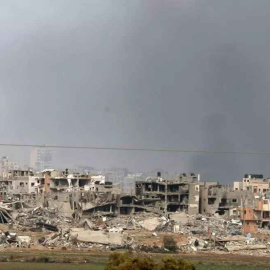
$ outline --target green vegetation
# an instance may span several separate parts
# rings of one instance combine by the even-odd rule
[[[177,243],[173,237],[174,236],[169,235],[165,235],[163,239],[163,244],[164,248],[168,249],[169,251],[176,252],[177,248]]]
[[[78,252],[66,251],[31,251],[26,249],[24,252],[7,251],[5,250],[0,253],[0,269],[9,270],[66,270],[104,270],[109,259],[109,253],[91,253],[82,251]],[[177,260],[181,257],[192,262],[195,266],[196,270],[266,270],[270,269],[270,262],[268,257],[244,256],[239,256],[227,254],[221,254],[223,255],[203,253],[205,254],[179,254],[171,255]],[[163,265],[163,269],[170,269],[165,264],[171,264],[170,260],[163,258],[169,258],[161,254],[157,254],[135,253],[131,253],[132,256],[139,256],[140,258],[148,256],[156,263],[163,262],[159,265]],[[130,256],[130,253],[121,253],[125,256]]]
[[[2,263],[1,261],[0,265],[0,269],[7,270],[104,270],[105,264],[90,263],[80,264],[75,264],[55,263],[33,263],[17,262],[13,263],[9,262]]]
[[[193,264],[181,258],[170,257],[166,257],[159,261],[158,262],[149,256],[142,255],[142,254],[138,255],[133,253],[112,253],[109,257],[109,261],[105,269],[106,270],[131,270],[129,269],[136,270],[196,270]]]
[[[227,265],[229,266],[223,265],[224,266],[218,265],[214,266],[204,265],[198,265],[197,267],[196,265],[196,270],[268,270],[269,268],[270,267],[265,267],[251,266],[247,266]]]
[[[16,262],[0,262],[0,269],[7,270],[104,270],[105,268],[105,262],[104,264],[100,263],[91,263],[77,264],[55,263],[36,263]],[[269,267],[247,266],[228,266],[222,265],[224,266],[218,265],[214,266],[204,265],[197,265],[195,270],[269,270]]]

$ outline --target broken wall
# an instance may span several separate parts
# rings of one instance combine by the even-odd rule
[[[200,195],[200,188],[199,183],[193,183],[189,184],[189,192],[188,209],[188,214],[190,215],[194,215],[199,213],[199,209]]]
[[[223,214],[227,213],[229,218],[230,212],[229,210],[241,206],[253,205],[254,196],[252,192],[248,191],[234,190],[229,187],[219,185],[215,186],[211,186],[201,187],[200,194],[200,214],[208,214],[212,215],[218,212],[218,213]]]

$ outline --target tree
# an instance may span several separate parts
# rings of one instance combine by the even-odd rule
[[[140,254],[141,255],[136,255],[130,252],[124,253],[112,253],[109,258],[109,261],[105,269],[106,270],[196,270],[193,264],[181,258],[167,257],[162,260],[163,261],[158,262],[150,257]]]
[[[165,235],[163,239],[163,244],[164,248],[165,248],[171,251],[175,252],[177,249],[177,243],[173,237],[174,236],[169,235]]]

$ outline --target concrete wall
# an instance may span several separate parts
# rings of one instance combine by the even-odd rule
[[[256,233],[258,230],[258,225],[257,227],[256,221],[248,220],[250,221],[243,221],[242,232],[245,235],[249,233],[252,234]]]
[[[199,209],[200,195],[200,185],[197,183],[193,183],[189,184],[189,195],[188,210],[188,214],[190,215],[194,215],[199,213]]]
[[[234,187],[233,185],[234,190],[243,190],[243,182],[234,182]]]
[[[216,213],[222,200],[222,198],[226,198],[226,195],[227,187],[226,187],[219,185],[211,186],[201,187],[200,192],[200,213],[204,214],[208,214],[212,215]]]
[[[219,185],[217,186],[201,187],[200,196],[200,213],[204,214],[208,214],[212,215],[216,213],[222,213],[223,211],[227,211],[234,208],[241,206],[253,205],[253,199],[254,197],[251,191],[245,191],[233,190],[229,187]],[[228,213],[228,217],[229,215],[231,213]]]
[[[45,177],[44,190],[46,194],[50,193],[50,184],[51,180],[50,182],[50,176],[49,172],[46,172],[45,175]]]
[[[74,211],[71,206],[70,198],[70,194],[66,193],[60,193],[57,195],[57,199],[52,196],[48,200],[48,206],[56,209],[57,213],[66,217],[72,217],[72,215]]]
[[[12,192],[13,194],[20,193],[28,193],[28,194],[32,193],[36,193],[37,187],[37,179],[39,178],[32,176],[28,176],[30,177],[16,177],[16,180],[12,180]]]
[[[257,210],[264,211],[270,211],[270,199],[265,199],[263,200],[259,200],[257,204]]]
[[[139,199],[143,200],[155,198],[159,200],[155,205],[155,206],[163,209],[166,208],[166,194],[167,196],[167,209],[169,212],[182,211],[187,211],[190,215],[197,214],[199,211],[200,185],[197,181],[190,183],[194,178],[189,176],[180,178],[174,181],[169,181],[156,179],[152,179],[148,181],[136,181],[135,185],[136,189],[136,195]]]

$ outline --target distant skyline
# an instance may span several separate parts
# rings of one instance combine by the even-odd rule
[[[262,0],[188,0],[184,1],[164,0],[131,1],[115,0],[53,0],[1,0],[0,89],[0,143],[5,143],[106,146],[111,147],[201,149],[216,151],[228,151],[265,152],[270,151],[270,120],[269,115],[270,93],[270,40],[269,36],[270,18],[270,1]],[[128,152],[97,150],[89,151],[56,149],[54,155],[55,167],[70,167],[81,164],[101,168],[126,167],[133,171],[150,171],[156,168],[162,168],[167,171],[191,172],[200,173],[204,179],[217,179],[225,184],[242,178],[245,173],[260,173],[270,177],[270,157],[266,155],[235,155]],[[0,147],[0,152],[21,164],[29,163],[30,149],[22,148]]]
[[[94,170],[99,171],[104,173],[106,170],[117,169],[127,169],[128,171],[133,173],[138,172],[146,174],[147,176],[154,175],[158,172],[162,172],[164,177],[164,174],[174,176],[181,173],[191,173],[200,174],[201,181],[219,181],[223,184],[230,184],[232,185],[234,181],[241,181],[245,174],[263,174],[265,178],[269,178],[270,174],[264,174],[261,172],[251,172],[249,171],[244,173],[237,178],[229,179],[226,181],[220,177],[212,178],[203,173],[199,171],[182,170],[168,169],[167,170],[163,167],[154,167],[149,169],[145,169],[134,167],[122,166],[114,166],[108,167],[104,166],[98,167],[100,166],[94,166],[94,164],[77,164],[69,163],[71,164],[66,163],[66,165],[60,160],[55,160],[56,149],[47,148],[52,151],[52,154],[54,158],[54,164],[57,164],[51,168],[58,169],[63,169],[69,168],[67,169],[75,170],[79,167],[88,167]],[[19,168],[24,168],[31,167],[29,160],[21,164],[18,161]],[[9,161],[17,162],[15,156],[8,157]],[[29,148],[29,155],[31,158],[31,148]],[[61,154],[58,158],[59,158],[63,155]]]

